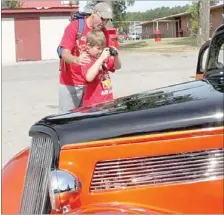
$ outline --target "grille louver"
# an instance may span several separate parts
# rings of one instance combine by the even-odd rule
[[[22,214],[41,214],[46,213],[45,209],[48,197],[47,189],[48,181],[48,177],[52,162],[53,156],[53,143],[50,137],[34,137],[32,140],[29,157],[25,180],[24,184],[25,184],[23,192],[21,207],[20,212]]]
[[[122,159],[118,160],[104,161],[97,163],[94,172],[90,187],[90,191],[95,192],[127,188],[143,186],[148,186],[168,184],[173,184],[183,182],[188,182],[204,180],[210,180],[218,178],[223,178],[224,170],[223,172],[224,167],[223,163],[224,157],[224,148],[211,150],[169,155],[148,157]]]

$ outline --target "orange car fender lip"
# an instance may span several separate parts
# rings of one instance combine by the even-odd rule
[[[77,213],[75,214],[100,213],[111,213],[130,214],[180,214],[179,212],[169,211],[171,210],[166,210],[161,208],[157,208],[149,206],[141,205],[130,203],[113,202],[109,202],[107,203],[102,203],[90,205],[80,208],[76,210],[71,211],[67,214]]]

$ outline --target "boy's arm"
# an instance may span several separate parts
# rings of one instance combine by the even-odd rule
[[[119,55],[115,56],[111,56],[107,59],[106,63],[107,67],[110,72],[115,72],[115,70],[117,70],[121,69],[121,63]]]
[[[121,61],[119,56],[119,52],[117,48],[113,47],[117,52],[117,55],[113,56],[110,56],[107,61],[107,66],[109,70],[109,71],[114,72],[116,71],[114,70],[118,70],[121,69]]]
[[[121,69],[121,63],[119,55],[118,55],[114,57],[114,69],[116,70]]]
[[[99,58],[100,59],[97,59],[93,65],[88,69],[86,73],[85,78],[87,82],[92,82],[95,78],[99,72],[99,70],[100,70],[103,63],[103,60]]]
[[[106,58],[110,55],[109,50],[108,48],[105,48],[102,53],[100,57],[91,65],[82,66],[82,71],[84,74],[84,76],[87,82],[92,82],[95,78],[99,72],[103,63]]]

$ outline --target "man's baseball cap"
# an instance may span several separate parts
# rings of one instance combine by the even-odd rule
[[[113,13],[112,8],[109,3],[105,2],[101,2],[97,4],[96,4],[94,8],[94,10],[98,12],[102,18],[107,19],[112,19],[113,17]]]

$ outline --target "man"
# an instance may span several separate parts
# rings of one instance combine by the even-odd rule
[[[96,4],[91,15],[85,19],[84,24],[84,29],[81,37],[77,40],[78,26],[78,20],[72,21],[66,28],[60,44],[62,51],[60,63],[60,77],[59,100],[59,113],[70,111],[68,110],[79,107],[81,105],[83,94],[85,87],[84,80],[82,75],[80,66],[90,62],[86,52],[87,48],[86,39],[88,33],[94,29],[99,30],[103,30],[108,21],[112,19],[112,9],[110,5],[104,1],[100,3]]]

